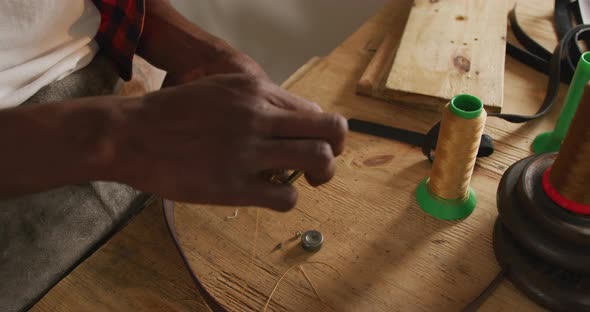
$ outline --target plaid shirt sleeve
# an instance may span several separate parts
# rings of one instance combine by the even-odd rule
[[[112,60],[117,68],[122,79],[129,81],[132,75],[132,63],[139,41],[143,28],[145,13],[145,9],[144,0],[93,0],[101,15],[101,21],[99,29],[95,39],[98,43],[100,47],[100,53],[104,54]]]

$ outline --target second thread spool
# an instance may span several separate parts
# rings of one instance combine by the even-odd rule
[[[416,198],[420,206],[424,211],[437,218],[445,220],[456,220],[463,219],[470,215],[476,206],[476,199],[475,192],[469,187],[487,115],[479,98],[466,94],[455,96],[444,108],[438,142],[432,171],[430,177],[422,181],[417,188]]]

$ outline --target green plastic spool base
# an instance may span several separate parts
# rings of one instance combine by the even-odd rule
[[[469,197],[464,201],[448,201],[434,196],[428,189],[428,178],[426,178],[417,186],[416,197],[417,201],[421,209],[432,216],[439,219],[451,221],[456,220],[461,220],[467,218],[472,213],[475,208],[477,201],[475,193],[470,187],[469,190]]]
[[[581,57],[578,63],[567,93],[562,111],[556,123],[553,131],[549,132],[543,133],[536,138],[533,143],[533,151],[538,154],[554,152],[558,152],[567,133],[572,120],[576,112],[587,84],[590,79],[590,52],[585,52]]]
[[[532,147],[535,154],[541,154],[546,153],[559,152],[563,139],[555,135],[553,131],[547,132],[541,134],[536,137],[533,143]]]

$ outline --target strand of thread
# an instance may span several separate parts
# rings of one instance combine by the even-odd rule
[[[259,229],[259,208],[256,208],[255,230],[254,235],[250,260],[250,262],[248,270],[248,279],[247,277],[243,287],[242,290],[243,292],[248,286],[248,282],[251,278],[254,272],[254,261],[255,261],[257,245]]]
[[[302,266],[304,264],[319,264],[324,265],[332,269],[337,273],[339,278],[342,276],[342,273],[335,267],[328,263],[320,261],[312,261],[299,264],[293,265],[286,270],[277,281],[273,289],[268,297],[263,309],[263,312],[266,312],[271,301],[274,295],[280,284],[285,278],[289,271],[298,266],[303,275],[310,285],[315,294],[318,298],[321,303],[324,304],[324,302],[320,296],[318,290],[312,282],[310,278],[305,271]],[[259,208],[256,208],[255,229],[253,242],[252,247],[250,263],[248,271],[248,277],[241,291],[244,291],[248,286],[248,282],[251,278],[254,272],[254,263],[256,255],[258,237],[259,229]]]
[[[234,212],[234,214],[230,216],[226,216],[226,220],[233,220],[238,218],[239,214],[240,208],[237,208]]]
[[[452,200],[461,200],[467,198],[471,179],[486,119],[486,113],[484,109],[479,117],[471,119],[464,119],[452,113],[449,107],[450,103],[444,107],[440,131],[432,172],[428,183],[430,191],[435,195],[443,199]]]
[[[299,267],[303,274],[306,279],[311,286],[314,291],[320,302],[324,303],[319,294],[316,287],[313,284],[308,276],[303,269],[302,264],[319,264],[327,266],[333,270],[337,273],[339,278],[342,276],[342,273],[336,268],[328,263],[320,261],[312,261],[310,262],[306,262],[301,264],[297,264],[293,265],[286,270],[277,281],[274,286],[273,289],[269,295],[265,304],[263,308],[262,312],[266,312],[274,295],[280,284],[291,270],[296,267]]]
[[[590,114],[590,87],[586,87],[584,95],[579,105],[575,116],[570,126],[568,133],[561,146],[560,152],[554,164],[549,177],[552,185],[561,195],[570,200],[581,204],[590,205],[590,166],[587,161],[590,157],[590,127],[586,125],[587,119]]]
[[[313,283],[312,282],[310,278],[307,274],[302,265],[299,265],[299,268],[302,273],[309,284],[313,290],[315,294],[322,304],[324,303],[317,289]]]

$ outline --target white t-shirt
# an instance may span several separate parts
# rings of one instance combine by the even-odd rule
[[[89,64],[98,50],[98,46],[94,40],[100,24],[100,13],[94,5],[91,0],[0,0],[0,109],[17,106],[21,104],[43,87],[55,81],[59,80]]]

